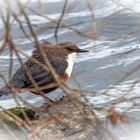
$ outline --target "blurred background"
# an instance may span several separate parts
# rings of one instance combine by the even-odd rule
[[[68,83],[71,87],[80,88],[87,90],[84,94],[87,99],[94,107],[99,117],[104,118],[106,109],[107,109],[111,106],[116,107],[119,111],[127,114],[132,118],[130,124],[121,124],[115,127],[109,124],[109,127],[122,140],[138,140],[140,135],[139,132],[140,126],[139,119],[139,110],[140,104],[139,100],[140,94],[140,40],[140,4],[139,0],[95,0],[68,0],[66,10],[62,20],[64,24],[68,26],[68,27],[60,25],[58,32],[58,41],[72,41],[78,44],[82,48],[87,48],[90,52],[85,54],[79,54],[70,80]],[[55,20],[58,20],[61,15],[65,0],[22,0],[21,2],[29,18],[33,28],[37,35],[39,42],[46,40],[50,42],[55,43],[54,33],[56,28]],[[19,24],[10,13],[11,33],[16,46],[23,50],[26,54],[31,55],[33,48],[34,40],[29,30],[28,24],[23,15],[21,15],[17,2],[14,0],[1,0],[0,2],[2,15],[6,18],[7,12],[6,8],[10,7],[10,9],[18,18],[22,24],[29,38],[23,33]],[[8,48],[4,48],[0,56],[0,71],[8,81],[8,71],[10,63],[10,54]],[[41,105],[44,101],[42,97],[34,95],[30,93],[21,93],[22,98],[34,105],[37,106]],[[14,107],[17,106],[12,95],[0,98],[0,105],[4,108]],[[63,92],[59,89],[48,95],[53,99],[58,99],[63,96]],[[1,17],[0,24],[1,45],[3,43],[5,30],[2,18]],[[14,63],[12,73],[21,65],[14,53],[13,58]],[[24,62],[27,58],[22,55],[20,55]],[[3,80],[0,80],[0,86],[4,85]],[[76,31],[80,31],[80,34]]]

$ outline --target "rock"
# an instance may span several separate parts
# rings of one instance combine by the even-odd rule
[[[85,111],[80,104],[76,104],[72,101],[69,99],[65,99],[65,100],[59,103],[53,105],[49,107],[42,109],[36,113],[30,109],[25,108],[23,109],[22,107],[22,111],[26,112],[26,113],[30,120],[30,130],[29,130],[23,125],[18,126],[16,127],[12,127],[15,125],[9,123],[5,123],[6,127],[13,134],[18,138],[20,133],[20,140],[25,140],[23,139],[29,140],[27,139],[32,140],[32,136],[39,138],[42,140],[93,140],[111,140],[110,134],[104,129],[98,121],[91,121],[91,120],[84,117],[82,110]],[[21,108],[13,108],[8,110],[9,111],[10,111],[21,119],[24,120],[23,114],[21,112]],[[3,131],[3,118],[0,124],[0,133],[2,129]],[[38,118],[33,119],[36,115],[37,113],[38,117]],[[9,139],[4,139],[7,140]]]

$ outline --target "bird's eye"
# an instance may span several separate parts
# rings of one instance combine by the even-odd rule
[[[71,48],[67,48],[68,51],[73,51],[73,49]]]

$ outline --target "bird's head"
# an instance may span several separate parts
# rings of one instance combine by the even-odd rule
[[[89,52],[87,51],[89,50],[81,49],[75,44],[76,43],[71,42],[64,42],[57,44],[64,49],[68,54],[75,53]]]

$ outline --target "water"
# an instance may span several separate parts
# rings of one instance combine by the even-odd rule
[[[115,102],[118,97],[123,95],[127,93],[129,88],[132,86],[135,80],[139,80],[140,71],[139,70],[135,72],[129,76],[120,83],[118,83],[124,76],[135,68],[140,64],[140,31],[140,23],[139,8],[140,4],[139,0],[122,0],[118,1],[114,0],[99,0],[97,1],[93,1],[94,9],[94,16],[95,14],[98,29],[103,29],[97,33],[97,39],[96,41],[86,38],[80,36],[71,30],[60,28],[58,33],[59,37],[59,41],[73,41],[77,43],[81,48],[85,48],[91,51],[89,53],[81,54],[78,57],[70,80],[69,85],[78,87],[73,77],[76,75],[76,78],[82,88],[93,91],[97,91],[98,95],[94,95],[94,93],[87,93],[87,97],[92,104],[96,107],[101,107],[106,106],[106,107]],[[92,19],[90,11],[89,11],[85,0],[69,0],[68,6],[69,6],[67,13],[64,18],[64,22],[82,31],[89,32],[92,30]],[[29,18],[34,26],[35,31],[38,32],[38,36],[39,40],[46,39],[51,42],[54,42],[54,33],[55,25],[48,20],[42,17],[36,15],[32,12],[28,11]],[[40,0],[43,4],[42,8],[43,10],[43,15],[46,15],[54,19],[59,17],[61,13],[64,2],[63,0]],[[33,48],[32,47],[33,43],[24,37],[22,33],[19,29],[18,23],[14,22],[12,29],[12,34],[14,38],[15,43],[28,54],[31,54]],[[8,50],[5,50],[3,54],[0,57],[0,69],[3,74],[7,79],[9,64],[6,62],[9,62],[9,55]],[[123,103],[118,104],[117,106],[120,111],[125,111],[130,113],[134,118],[135,114],[139,117],[138,108],[133,109],[133,107],[130,111],[132,104],[131,100]],[[20,95],[26,100],[35,105],[41,105],[44,101],[41,97],[34,95],[30,93],[25,93]],[[1,97],[0,105],[6,108],[15,106],[16,105],[12,96]],[[136,102],[139,97],[140,85],[138,81],[134,87],[134,88],[127,96],[127,98],[132,99],[137,97]],[[48,95],[53,99],[56,99],[61,97],[63,93],[59,89]],[[31,0],[29,6],[35,9],[39,9],[38,4],[35,0]],[[117,131],[120,129],[114,129],[115,132],[120,134],[121,139],[128,139],[128,138],[125,134],[125,138],[124,137],[122,127],[121,129],[121,133]],[[20,66],[16,59],[16,56],[14,56],[14,65],[13,72]],[[110,88],[108,94],[113,96],[109,96],[102,94],[106,89]],[[3,27],[0,21],[0,32],[3,33]],[[102,26],[105,25],[105,21],[108,21],[105,28]],[[135,121],[134,123],[132,128],[136,126]],[[0,81],[0,85],[3,85],[2,81]],[[23,16],[20,20],[24,21]],[[23,25],[27,28],[26,24]],[[24,56],[21,57],[25,60]],[[40,28],[36,28],[37,25]],[[139,130],[138,126],[136,130]],[[127,126],[128,130],[131,131]]]

